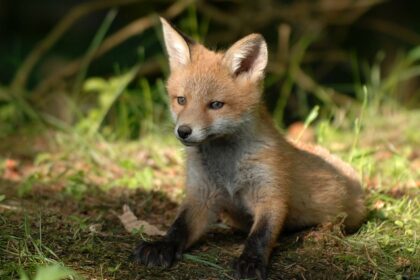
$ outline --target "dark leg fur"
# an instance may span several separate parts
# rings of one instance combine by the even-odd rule
[[[255,228],[246,241],[244,250],[240,257],[234,261],[233,266],[235,278],[240,279],[256,278],[260,280],[267,278],[267,266],[269,257],[271,250],[272,237],[273,235],[267,218],[261,218]]]
[[[139,244],[134,251],[133,255],[134,261],[145,265],[149,267],[154,266],[161,266],[168,269],[175,261],[180,259],[185,248],[188,237],[188,228],[186,220],[186,210],[184,210],[173,223],[165,237],[161,240],[149,242],[144,241]]]

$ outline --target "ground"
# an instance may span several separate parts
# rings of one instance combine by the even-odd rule
[[[183,160],[182,147],[169,135],[151,135],[131,143],[110,142],[100,138],[88,139],[70,133],[48,132],[38,133],[24,131],[3,140],[0,146],[0,279],[34,279],[53,280],[53,270],[57,267],[75,279],[232,279],[230,265],[233,258],[239,255],[245,235],[234,231],[221,224],[214,226],[202,241],[184,255],[183,260],[168,270],[148,268],[130,262],[130,254],[138,241],[148,237],[139,230],[127,233],[118,217],[124,205],[128,205],[137,217],[163,230],[167,229],[176,214],[176,209],[183,197]],[[367,221],[357,233],[345,236],[341,233],[339,224],[324,225],[301,232],[283,234],[274,251],[270,267],[270,279],[420,279],[420,257],[419,250],[420,216],[419,184],[420,180],[420,150],[419,111],[388,112],[384,117],[369,118],[359,127],[349,123],[336,123],[321,121],[308,128],[302,139],[318,142],[349,161],[362,175],[369,211]],[[42,277],[42,267],[50,268],[50,276]]]

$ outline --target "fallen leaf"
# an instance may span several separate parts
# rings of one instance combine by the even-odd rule
[[[385,202],[381,200],[379,200],[375,202],[374,207],[375,209],[379,209],[378,210],[383,208],[385,204]]]
[[[10,159],[6,159],[5,164],[5,168],[8,170],[13,171],[17,171],[19,163],[16,160],[12,159],[8,158]]]
[[[100,233],[102,228],[102,225],[100,224],[93,224],[89,226],[89,231],[92,233]]]
[[[398,257],[396,262],[397,266],[401,268],[408,267],[412,264],[411,263],[410,260],[402,257]]]
[[[150,236],[160,235],[161,236],[165,235],[165,232],[161,231],[161,230],[145,221],[141,220],[138,219],[131,210],[128,205],[125,204],[123,207],[123,214],[118,216],[124,227],[127,231],[131,233],[134,229],[141,229],[143,233],[144,233]]]
[[[19,162],[13,159],[6,159],[4,163],[4,172],[2,177],[7,180],[15,182],[21,180],[21,174],[20,174],[18,169],[19,165]]]

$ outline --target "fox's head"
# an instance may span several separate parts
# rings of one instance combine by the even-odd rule
[[[167,83],[171,112],[176,124],[175,133],[178,139],[185,145],[197,145],[210,139],[232,135],[244,126],[246,122],[250,121],[258,109],[261,98],[260,86],[264,76],[264,72],[267,62],[267,48],[264,38],[259,34],[251,34],[234,43],[226,52],[214,52],[193,41],[179,32],[165,20],[161,17],[165,44],[169,59],[170,73]]]

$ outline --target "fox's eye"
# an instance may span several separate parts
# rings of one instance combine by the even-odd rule
[[[185,105],[186,103],[186,98],[185,97],[179,96],[178,98],[177,96],[177,101],[179,105]]]
[[[224,103],[219,101],[213,101],[215,102],[211,102],[209,105],[210,108],[216,110],[222,108],[224,105]]]

